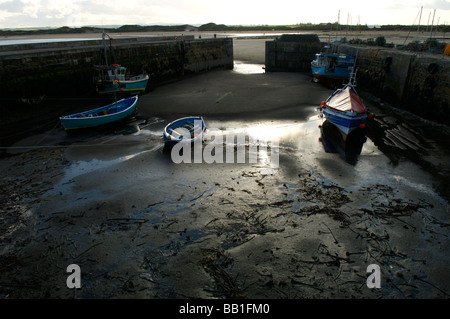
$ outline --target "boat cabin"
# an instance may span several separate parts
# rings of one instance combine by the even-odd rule
[[[313,66],[318,67],[324,67],[333,68],[337,66],[338,67],[342,67],[346,68],[350,66],[353,66],[355,61],[354,57],[347,56],[343,55],[324,53],[317,53],[319,54],[315,54],[316,58],[313,62]]]
[[[95,67],[96,71],[96,76],[94,76],[94,82],[103,82],[101,81],[111,82],[115,80],[122,81],[126,80],[126,67],[123,67],[117,64],[114,64],[109,66],[103,65],[97,66]]]

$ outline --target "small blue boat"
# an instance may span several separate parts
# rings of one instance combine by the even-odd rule
[[[138,99],[138,95],[133,97],[119,100],[109,105],[87,111],[60,117],[60,122],[65,130],[69,130],[87,128],[113,123],[125,119],[130,116],[135,112]]]
[[[176,120],[170,123],[164,128],[163,136],[166,146],[172,146],[180,142],[187,143],[192,143],[198,140],[202,140],[204,131],[206,130],[206,126],[203,117],[199,116],[192,116],[188,117],[184,117]]]
[[[368,112],[367,108],[358,95],[351,81],[342,88],[335,91],[326,101],[322,103],[320,107],[326,119],[337,127],[343,134],[347,135],[357,128],[364,128],[365,126],[366,119],[371,117]]]
[[[129,78],[126,74],[126,67],[121,66],[118,64],[113,64],[109,66],[105,65],[99,65],[94,67],[97,73],[94,77],[94,83],[95,83],[97,92],[100,94],[129,93],[134,93],[132,94],[143,92],[145,91],[147,84],[149,80],[149,76],[145,73],[135,76]]]
[[[315,59],[311,63],[312,74],[315,81],[317,82],[322,79],[341,80],[348,79],[351,74],[353,68],[355,64],[355,59],[354,57],[341,54],[325,53],[322,52],[315,55]]]

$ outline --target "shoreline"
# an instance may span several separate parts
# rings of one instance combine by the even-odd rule
[[[222,37],[232,37],[237,39],[248,38],[254,39],[259,37],[270,38],[274,38],[283,34],[318,34],[319,38],[324,42],[329,38],[336,40],[343,38],[352,39],[356,38],[365,39],[374,39],[379,36],[384,36],[386,39],[386,43],[404,44],[405,40],[409,43],[417,40],[422,42],[430,37],[430,33],[426,31],[417,31],[413,32],[405,31],[387,31],[381,30],[365,31],[345,30],[333,31],[310,30],[306,31],[210,31],[162,32],[111,32],[110,36],[123,37],[167,36],[193,35],[195,39],[200,37],[205,38],[211,38],[215,36]],[[53,40],[58,39],[101,39],[102,32],[96,33],[50,34],[22,35],[0,36],[0,46],[5,41],[15,39],[28,39],[32,40],[47,39]],[[450,32],[433,31],[433,38],[446,42],[450,40]]]

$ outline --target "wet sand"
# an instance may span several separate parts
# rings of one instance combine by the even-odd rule
[[[0,160],[2,193],[1,223],[0,296],[4,298],[139,298],[161,299],[176,298],[262,298],[285,299],[310,298],[448,298],[450,293],[448,201],[436,189],[440,177],[403,154],[399,139],[393,147],[385,137],[382,144],[368,131],[361,141],[361,153],[348,157],[337,149],[327,152],[319,126],[326,125],[315,108],[333,91],[311,81],[310,75],[295,73],[263,73],[257,55],[245,64],[237,61],[235,70],[216,70],[159,87],[140,97],[137,116],[125,125],[68,136],[60,127],[24,139],[8,149],[9,156]],[[169,153],[163,151],[162,130],[169,121],[184,115],[203,115],[208,128],[203,149],[213,144],[207,137],[216,133],[253,135],[262,141],[269,135],[279,137],[279,166],[274,166],[264,151],[258,152],[258,163],[226,164],[188,163],[174,164]],[[446,141],[431,140],[427,135],[420,136],[420,129],[370,102],[371,109],[376,115],[371,125],[394,133],[430,163],[448,172],[448,154],[438,146]],[[81,289],[68,289],[66,267],[75,263],[81,267]],[[372,289],[367,286],[367,266],[378,264],[381,270],[381,289]],[[248,145],[244,148],[248,154],[252,151]]]

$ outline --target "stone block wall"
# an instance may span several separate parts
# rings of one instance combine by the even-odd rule
[[[266,48],[265,67],[267,72],[304,72],[311,71],[310,63],[315,58],[315,54],[319,52],[323,47],[323,43],[317,42],[307,43],[309,42],[293,41],[279,41],[266,41]]]
[[[361,46],[341,44],[332,44],[331,51],[357,57],[357,87],[374,95],[396,107],[401,108],[427,119],[450,126],[450,56],[423,54],[380,47]],[[276,41],[266,41],[266,72],[277,71],[311,72],[310,62],[315,58],[315,54],[323,50],[325,43],[315,42],[307,43],[300,41]]]
[[[450,57],[439,55],[427,54],[374,47],[363,47],[340,44],[334,48],[338,52],[357,56],[357,86],[376,95],[382,100],[388,102],[394,106],[401,108],[427,119],[450,126]]]
[[[215,39],[209,39],[188,41],[179,44],[182,46],[184,61],[184,72],[195,73],[216,68],[218,65],[228,69],[233,69],[234,64],[233,49],[233,40],[230,38],[226,39],[222,39],[220,47]]]
[[[0,98],[6,99],[25,98],[33,98],[41,96],[54,97],[72,97],[82,94],[93,93],[94,88],[92,80],[94,73],[94,65],[105,64],[102,41],[84,41],[82,45],[68,42],[42,45],[25,45],[22,49],[17,46],[8,50],[0,50]],[[233,43],[231,38],[200,39],[196,40],[188,37],[178,37],[177,39],[145,42],[141,40],[113,41],[107,48],[108,62],[120,64],[127,67],[130,75],[136,75],[144,71],[150,75],[149,87],[168,79],[178,77],[188,73],[193,73],[210,70],[214,68],[233,69]]]
[[[409,72],[409,77],[405,89],[405,93],[402,102],[402,107],[424,117],[450,126],[450,57],[444,56],[418,55],[412,60]]]

